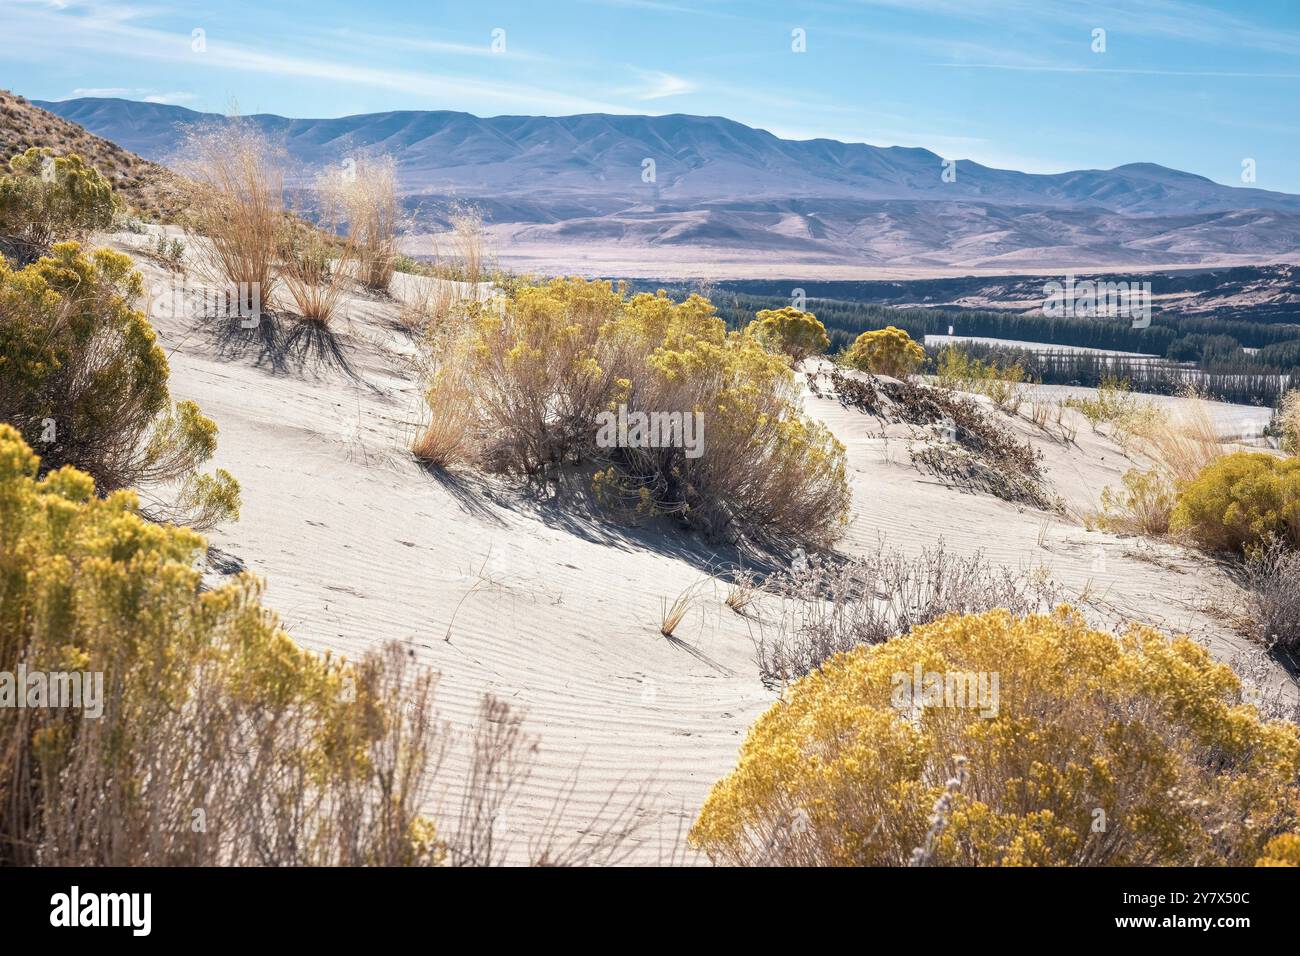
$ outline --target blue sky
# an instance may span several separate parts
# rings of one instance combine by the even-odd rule
[[[1257,187],[1300,193],[1300,0],[1194,3],[1179,0],[829,0],[801,3],[750,0],[556,0],[549,2],[322,0],[312,3],[222,2],[116,3],[75,0],[0,0],[0,86],[39,100],[94,95],[160,100],[203,110],[322,117],[396,109],[460,109],[480,115],[599,112],[720,114],[792,138],[826,137],[884,145],[922,146],[949,157],[1039,173],[1153,161],[1239,186],[1243,159],[1254,159]],[[803,30],[806,51],[792,50],[794,30]],[[1095,52],[1094,30],[1105,30],[1105,51]],[[493,51],[494,31],[504,31],[504,51]]]

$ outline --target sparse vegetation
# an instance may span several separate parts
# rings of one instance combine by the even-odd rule
[[[1100,511],[1090,519],[1093,525],[1104,530],[1125,534],[1159,537],[1168,534],[1177,497],[1175,489],[1163,471],[1158,469],[1144,470],[1130,469],[1121,477],[1122,488],[1118,490],[1107,488],[1102,490]]]
[[[932,386],[912,381],[855,378],[836,369],[830,379],[841,403],[888,420],[923,426],[951,426],[956,443],[923,442],[912,448],[912,459],[948,481],[986,491],[1006,500],[1021,501],[1041,507],[1048,504],[1043,488],[1042,453],[1027,442],[1021,442],[978,401],[941,386]]]
[[[1256,637],[1266,647],[1279,648],[1294,658],[1300,657],[1300,553],[1279,540],[1273,539],[1261,544],[1248,555],[1245,566],[1248,594],[1248,609]]]
[[[774,627],[763,627],[755,640],[760,673],[767,683],[782,684],[810,673],[830,658],[860,646],[876,644],[950,614],[971,614],[1003,607],[1017,616],[1050,611],[1061,597],[1060,591],[1043,572],[1020,572],[990,564],[981,551],[965,557],[950,551],[942,541],[912,557],[880,545],[875,552],[848,560],[825,560],[813,555],[802,569],[785,571],[767,580],[765,590],[783,599],[782,614]]]
[[[1249,865],[1278,853],[1275,837],[1296,832],[1300,739],[1293,724],[1261,721],[1232,671],[1187,637],[1171,639],[1138,625],[1118,637],[1090,629],[1076,611],[1064,606],[1053,614],[1016,618],[1004,610],[939,619],[886,642],[841,653],[798,682],[751,728],[734,771],[715,785],[690,833],[690,842],[719,863],[747,865],[908,865],[921,847],[929,865]],[[968,771],[957,788],[948,784],[957,757]],[[934,807],[946,790],[943,826],[934,828]],[[996,675],[997,693],[977,696],[973,684],[988,691]]]

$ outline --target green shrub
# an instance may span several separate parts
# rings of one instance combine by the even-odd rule
[[[844,355],[844,362],[857,370],[903,379],[922,365],[926,359],[923,347],[912,340],[907,332],[890,325],[884,329],[864,332],[858,336]]]
[[[1168,533],[1176,500],[1175,489],[1165,474],[1157,469],[1146,471],[1130,468],[1122,477],[1121,489],[1104,488],[1101,494],[1101,510],[1092,520],[1095,525],[1104,530],[1125,534],[1160,536]]]
[[[1183,484],[1172,520],[1172,530],[1186,533],[1204,547],[1220,551],[1247,552],[1276,539],[1294,548],[1300,547],[1300,459],[1279,457],[1259,452],[1238,452],[1220,457],[1203,469],[1197,477]]]
[[[181,482],[181,498],[203,513],[207,522],[238,515],[238,484],[224,470],[201,482],[196,472],[215,452],[217,428],[192,402],[172,403],[168,388],[168,362],[145,315],[131,307],[142,291],[142,280],[127,256],[102,248],[87,258],[75,242],[57,243],[50,255],[18,271],[0,259],[0,419],[15,426],[29,444],[40,449],[47,470],[71,464],[88,473],[102,491]]]
[[[433,726],[427,708],[429,680],[402,681],[400,650],[353,665],[300,650],[258,603],[258,585],[250,578],[205,591],[197,565],[206,545],[194,531],[146,522],[129,490],[98,497],[91,477],[68,466],[39,475],[39,460],[14,429],[0,424],[0,673],[80,674],[83,698],[47,706],[26,706],[0,705],[0,865],[386,865],[437,862],[440,853],[429,824],[418,816],[422,775],[428,762]]]
[[[33,147],[9,160],[9,173],[0,177],[0,233],[17,240],[34,253],[41,253],[56,239],[83,238],[88,232],[110,227],[117,207],[109,181],[75,154],[57,157],[52,149]]]
[[[829,339],[824,326],[813,314],[790,307],[785,307],[779,310],[763,310],[758,312],[754,321],[749,324],[747,331],[769,351],[788,355],[795,364],[811,355],[823,353],[829,346]]]

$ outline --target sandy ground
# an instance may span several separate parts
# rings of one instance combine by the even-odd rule
[[[474,476],[438,481],[404,451],[421,417],[420,393],[411,363],[414,352],[393,300],[353,295],[337,325],[340,356],[283,354],[246,340],[223,342],[214,325],[176,316],[153,318],[170,359],[175,397],[196,400],[221,429],[216,463],[242,482],[243,517],[210,535],[218,570],[248,569],[266,581],[265,600],[301,645],[359,656],[389,640],[402,642],[421,664],[440,671],[439,712],[456,727],[465,727],[486,691],[527,712],[529,730],[541,739],[537,766],[520,800],[499,823],[520,851],[552,820],[561,836],[578,835],[603,808],[639,805],[643,824],[633,858],[646,863],[682,856],[681,838],[712,783],[732,767],[746,728],[776,697],[758,679],[751,634],[759,625],[730,611],[707,573],[722,557],[693,538],[608,525]],[[944,486],[912,468],[903,439],[881,437],[873,420],[832,400],[807,396],[808,408],[827,422],[848,448],[855,514],[841,547],[852,553],[874,549],[880,540],[912,553],[941,539],[961,553],[984,549],[992,560],[1015,567],[1045,566],[1071,595],[1088,590],[1101,613],[1137,619],[1193,634],[1224,660],[1250,647],[1213,609],[1231,605],[1234,587],[1209,562],[1180,548],[1091,532],[1058,516]],[[1076,446],[1047,438],[1027,421],[1014,425],[1044,449],[1054,489],[1074,509],[1085,509],[1132,464],[1112,443],[1080,426]],[[659,634],[661,606],[691,587],[697,597],[673,641]],[[147,259],[137,256],[148,286],[167,286],[169,274]],[[119,234],[107,240],[132,252],[144,237]],[[441,778],[454,784],[458,757],[452,754]]]

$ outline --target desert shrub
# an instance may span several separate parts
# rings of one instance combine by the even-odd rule
[[[760,310],[747,329],[767,350],[787,355],[796,363],[811,355],[823,353],[830,346],[824,325],[813,314],[789,307],[776,310]]]
[[[734,771],[715,785],[688,837],[715,861],[730,864],[891,865],[1249,865],[1267,854],[1270,839],[1297,829],[1300,736],[1292,723],[1261,720],[1231,669],[1187,637],[1170,639],[1139,625],[1118,636],[1091,630],[1075,610],[1063,606],[1054,613],[1017,619],[1004,610],[944,618],[883,643],[838,655],[795,684],[750,730]]]
[[[153,240],[144,248],[144,253],[172,272],[183,272],[184,265],[185,243],[179,238],[168,238],[165,233],[159,232],[154,234]]]
[[[190,242],[199,253],[196,264],[207,281],[238,290],[240,314],[257,314],[263,305],[270,302],[278,281],[276,267],[283,248],[293,240],[285,238],[291,224],[285,212],[283,190],[283,157],[257,129],[237,119],[222,124],[189,129],[175,167],[188,178],[186,202],[191,225],[207,242]]]
[[[1300,388],[1293,388],[1283,396],[1277,415],[1277,423],[1281,436],[1282,447],[1289,453],[1295,455],[1300,455]]]
[[[1282,834],[1272,839],[1266,846],[1263,855],[1256,861],[1255,866],[1266,867],[1300,867],[1300,834]]]
[[[1270,540],[1257,547],[1248,555],[1245,566],[1248,594],[1247,607],[1257,637],[1266,647],[1278,647],[1294,656],[1300,656],[1300,552],[1290,549],[1282,541]]]
[[[727,534],[743,527],[818,540],[837,531],[849,505],[843,450],[824,427],[802,414],[792,371],[783,357],[766,352],[752,337],[728,332],[708,301],[696,295],[679,304],[662,295],[628,296],[608,283],[558,279],[542,285],[520,285],[493,301],[468,303],[461,337],[438,337],[431,379],[435,406],[448,394],[463,395],[473,423],[465,443],[483,466],[546,482],[564,464],[595,461],[594,491],[602,504],[645,514],[674,514],[710,534]],[[644,430],[620,436],[610,425],[619,415],[666,415],[673,430],[656,441]]]
[[[1023,398],[1026,375],[1024,368],[1018,363],[1002,366],[973,357],[965,350],[949,346],[941,355],[937,367],[938,383],[951,389],[975,392],[987,396],[998,408],[1013,411],[1019,407]]]
[[[1066,407],[1074,409],[1083,415],[1094,432],[1098,431],[1100,425],[1114,423],[1123,419],[1132,413],[1137,401],[1132,393],[1130,383],[1108,375],[1102,380],[1093,396],[1079,396],[1067,398],[1064,403]]]
[[[460,790],[433,820],[423,814],[454,736],[433,709],[434,674],[413,671],[409,650],[394,643],[355,662],[301,650],[259,603],[260,585],[245,575],[210,591],[201,582],[204,540],[191,530],[146,522],[129,490],[99,497],[89,476],[70,467],[40,474],[38,459],[13,428],[0,425],[0,673],[76,673],[90,690],[77,707],[13,706],[14,687],[0,682],[0,865],[124,866],[155,865],[494,865],[511,861],[555,865],[616,862],[629,851],[640,808],[608,804],[570,841],[550,829],[523,848],[512,846],[498,819],[512,810],[537,754],[537,740],[524,732],[522,714],[488,695],[467,734],[468,758],[455,780]]]
[[[1123,534],[1161,536],[1168,533],[1177,497],[1174,487],[1163,471],[1156,469],[1148,470],[1130,469],[1122,476],[1120,489],[1104,488],[1101,494],[1101,509],[1090,521],[1098,528]]]
[[[1244,552],[1276,538],[1293,548],[1300,547],[1300,459],[1278,457],[1260,452],[1238,452],[1215,459],[1195,478],[1182,484],[1172,519],[1172,530],[1186,533],[1202,546],[1217,551]]]
[[[32,256],[41,254],[56,239],[82,239],[91,231],[111,227],[117,207],[109,181],[78,155],[56,156],[52,149],[32,147],[9,160],[9,173],[0,176],[0,233],[17,240]]]
[[[196,472],[215,452],[217,428],[192,402],[173,403],[168,390],[168,362],[145,315],[131,307],[141,292],[142,280],[127,256],[103,248],[86,257],[75,242],[56,244],[50,255],[17,272],[0,260],[0,418],[16,427],[28,443],[41,449],[45,468],[73,465],[89,473],[102,491],[181,482],[181,499],[190,507],[166,516],[196,518],[194,507],[209,521],[238,514],[238,485],[228,473],[219,470],[214,477],[201,479]]]
[[[801,566],[767,578],[763,590],[782,598],[782,609],[774,624],[763,625],[754,639],[761,676],[766,683],[779,684],[804,676],[835,655],[863,645],[876,644],[950,614],[967,614],[1002,608],[1018,616],[1049,611],[1059,599],[1059,590],[1042,571],[1024,572],[991,564],[980,551],[966,556],[952,552],[941,542],[912,556],[880,546],[873,552],[844,561],[824,560],[814,555]]]
[[[429,678],[403,681],[401,650],[354,665],[300,651],[258,604],[258,588],[250,578],[204,592],[196,562],[204,553],[204,540],[189,530],[143,521],[134,494],[123,490],[100,499],[90,476],[68,467],[38,477],[38,460],[14,429],[0,425],[0,670],[102,675],[102,696],[84,711],[65,707],[0,707],[0,862],[23,865],[384,864],[434,862],[438,850],[430,826],[417,815],[422,774],[430,756]]]
[[[862,332],[844,354],[844,362],[851,367],[863,371],[903,379],[922,365],[925,360],[924,348],[910,338],[907,332],[889,325],[886,329]]]
[[[362,284],[371,290],[383,292],[387,291],[397,264],[397,241],[401,208],[398,198],[396,164],[391,156],[358,158],[348,172],[334,172],[321,177],[317,187],[326,204],[336,210],[347,223],[352,255],[357,263],[357,275]]]
[[[1026,441],[1021,441],[978,400],[943,386],[932,386],[908,380],[894,382],[877,379],[860,380],[835,369],[830,380],[841,403],[889,420],[920,426],[950,425],[956,434],[956,446],[921,442],[911,451],[912,460],[946,480],[993,494],[1004,499],[1042,506],[1049,504],[1043,489],[1042,453]]]

